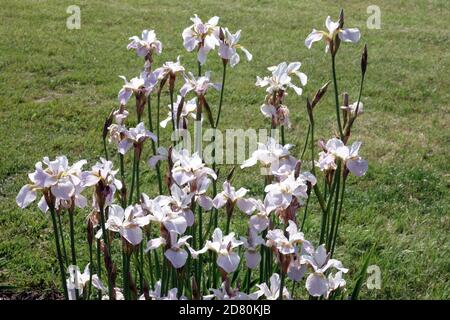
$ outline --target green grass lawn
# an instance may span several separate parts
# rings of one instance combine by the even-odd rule
[[[195,56],[186,52],[182,46],[181,31],[190,24],[189,18],[195,13],[204,19],[218,14],[220,23],[233,31],[243,29],[241,42],[255,57],[251,63],[243,62],[229,72],[221,128],[267,127],[267,122],[258,111],[266,92],[254,86],[256,75],[266,75],[266,67],[285,61],[301,61],[309,80],[302,97],[290,95],[287,102],[291,111],[293,127],[287,134],[287,141],[297,145],[293,154],[300,153],[307,126],[305,99],[331,78],[329,56],[324,53],[322,44],[316,44],[310,51],[302,43],[312,28],[321,29],[328,14],[336,20],[341,6],[346,11],[346,26],[360,28],[363,40],[356,45],[342,44],[338,56],[338,78],[340,89],[348,92],[353,102],[357,98],[359,82],[359,55],[364,42],[369,46],[369,64],[363,99],[365,114],[357,120],[352,139],[364,141],[361,153],[369,162],[369,172],[362,178],[350,177],[341,231],[336,256],[350,269],[349,284],[351,288],[363,254],[375,244],[374,264],[380,267],[382,274],[381,290],[362,289],[361,297],[369,299],[450,299],[449,143],[450,139],[449,85],[450,55],[448,20],[450,9],[448,1],[306,1],[143,1],[21,1],[3,0],[0,13],[0,127],[2,134],[0,157],[0,285],[16,286],[20,291],[59,286],[50,220],[33,205],[21,211],[15,203],[15,196],[38,160],[45,156],[68,155],[70,162],[86,157],[91,165],[102,153],[101,134],[104,118],[117,103],[116,96],[123,82],[117,75],[132,77],[139,73],[143,63],[135,54],[126,50],[129,36],[140,35],[143,28],[154,29],[164,46],[162,57],[155,57],[156,66],[181,54],[183,65],[195,71]],[[328,139],[334,132],[334,96],[329,92],[317,109],[316,137]],[[236,171],[236,185],[248,187],[255,196],[262,187],[262,179],[255,179],[255,170]],[[75,3],[81,7],[81,30],[66,29],[66,7]],[[381,8],[381,29],[368,29],[366,7],[373,3]],[[306,238],[317,239],[320,220],[319,210],[314,210],[306,226]],[[156,189],[155,173],[144,166],[143,191],[154,196]],[[84,229],[85,212],[78,211],[77,246],[87,251]],[[220,62],[215,53],[209,55],[206,69],[211,69],[214,81],[221,81]],[[217,93],[208,96],[216,113]],[[168,102],[168,95],[163,95],[164,107]],[[147,147],[143,159],[147,159],[150,151]],[[79,263],[84,267],[86,258]]]

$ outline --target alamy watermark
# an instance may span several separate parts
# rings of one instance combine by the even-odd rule
[[[81,11],[79,6],[75,5],[71,5],[66,8],[66,13],[70,15],[66,20],[66,27],[70,30],[76,29],[80,29],[81,27]]]
[[[368,29],[381,29],[381,11],[379,6],[375,5],[371,5],[367,7],[367,14],[371,15],[367,18],[366,24]]]

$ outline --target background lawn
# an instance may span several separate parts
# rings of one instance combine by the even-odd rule
[[[380,267],[382,274],[382,290],[363,289],[361,297],[371,299],[450,299],[449,141],[449,86],[450,54],[448,20],[450,16],[449,1],[272,1],[268,0],[228,1],[86,1],[2,0],[0,15],[0,127],[2,134],[0,157],[0,285],[15,286],[19,291],[56,287],[58,282],[50,220],[33,205],[28,210],[20,210],[15,203],[15,196],[38,160],[45,156],[68,155],[70,162],[86,157],[91,166],[102,153],[101,132],[104,118],[117,103],[116,95],[123,82],[117,75],[132,77],[139,73],[143,62],[133,53],[126,50],[129,36],[140,34],[144,28],[155,29],[164,47],[162,56],[155,58],[156,66],[181,54],[183,64],[190,70],[196,70],[195,56],[186,52],[182,46],[181,31],[190,24],[189,18],[196,12],[203,20],[218,14],[221,24],[233,30],[243,29],[241,42],[255,57],[251,63],[243,61],[234,69],[229,69],[221,128],[267,127],[267,122],[258,111],[266,92],[254,86],[256,75],[265,76],[267,67],[283,61],[301,61],[309,80],[302,97],[289,96],[287,102],[291,110],[293,127],[287,134],[287,141],[297,145],[293,153],[299,155],[307,126],[304,100],[331,78],[329,55],[324,54],[323,44],[317,44],[309,51],[302,43],[312,28],[323,29],[326,15],[336,19],[342,6],[346,11],[346,27],[358,27],[362,33],[362,41],[356,45],[342,44],[338,56],[338,78],[340,89],[349,92],[352,101],[356,101],[359,84],[359,56],[364,43],[369,46],[369,66],[363,98],[365,113],[357,122],[352,139],[364,141],[361,153],[369,162],[369,172],[362,178],[349,177],[347,197],[336,257],[350,268],[349,283],[350,289],[364,253],[375,244],[375,255],[372,263]],[[334,96],[329,92],[317,110],[317,138],[330,138],[334,131]],[[237,171],[235,185],[250,188],[252,195],[257,195],[262,188],[262,179],[255,179],[255,170]],[[81,7],[81,30],[66,29],[66,8],[73,3]],[[367,6],[377,4],[381,10],[381,29],[367,29]],[[317,239],[320,217],[318,210],[314,210],[306,225],[306,238]],[[155,196],[155,174],[142,164],[145,169],[142,191]],[[206,69],[211,69],[214,81],[220,82],[221,66],[215,52],[209,55]],[[78,212],[78,246],[87,252],[84,229],[85,212]],[[209,97],[215,113],[218,99],[216,94]],[[164,97],[162,120],[166,117],[167,93]],[[242,232],[244,227],[235,219],[235,229]],[[143,160],[150,154],[147,147]],[[87,260],[81,260],[80,264],[83,268]]]

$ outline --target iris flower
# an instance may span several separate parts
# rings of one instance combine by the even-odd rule
[[[166,240],[162,237],[150,240],[147,244],[146,253],[150,250],[154,250],[164,245],[164,246],[169,245],[169,247],[165,250],[164,255],[170,262],[174,268],[178,269],[183,267],[187,261],[188,255],[187,251],[182,246],[188,246],[187,241],[193,236],[182,236],[177,240],[178,237],[176,232],[170,232],[170,243],[168,244]]]
[[[256,230],[250,228],[249,231],[248,237],[242,237],[240,238],[246,250],[245,253],[246,262],[246,266],[251,269],[254,269],[258,267],[261,260],[261,256],[258,247],[266,243],[263,238],[257,234]]]
[[[230,211],[236,204],[240,210],[246,214],[251,213],[254,209],[254,201],[249,199],[245,199],[244,197],[248,191],[246,188],[241,188],[236,191],[234,187],[233,188],[228,180],[223,183],[223,191],[216,195],[213,201],[213,206],[217,209],[221,208],[226,205],[232,206],[231,207]]]
[[[137,55],[141,57],[145,57],[149,54],[155,52],[160,55],[162,51],[162,46],[161,42],[157,39],[156,34],[154,30],[143,30],[141,37],[135,36],[129,38],[130,42],[127,47],[128,51],[132,49],[136,51]]]
[[[51,162],[48,157],[44,157],[42,162],[37,162],[33,173],[27,174],[32,183],[24,185],[20,190],[16,198],[17,205],[21,208],[25,208],[35,200],[39,191],[44,192],[50,191],[55,198],[55,206],[58,207],[64,201],[71,201],[74,196],[74,204],[82,208],[86,203],[84,197],[78,192],[82,189],[81,180],[81,169],[87,160],[81,160],[69,167],[68,160],[65,156],[60,156]],[[45,198],[43,195],[38,204],[38,206],[42,212],[47,212],[48,206]]]
[[[351,28],[345,29],[340,26],[340,22],[333,22],[328,15],[325,22],[325,25],[329,32],[323,31],[319,31],[315,29],[309,34],[305,40],[305,44],[309,50],[313,43],[322,40],[325,36],[325,40],[327,44],[325,50],[327,52],[332,41],[335,41],[336,37],[339,37],[340,40],[346,42],[357,43],[360,38],[360,33],[359,29],[355,28]]]
[[[230,61],[230,66],[233,67],[240,62],[240,58],[238,52],[237,54],[237,49],[240,49],[245,55],[248,61],[252,61],[252,54],[245,48],[238,43],[240,39],[241,30],[238,30],[234,35],[226,28],[222,28],[223,39],[219,39],[220,44],[219,49],[219,55],[222,59],[226,61]]]
[[[239,264],[240,260],[239,255],[233,251],[233,249],[243,244],[241,241],[237,241],[233,232],[223,237],[222,229],[216,228],[213,233],[212,238],[212,242],[208,240],[204,248],[198,251],[191,251],[194,257],[209,250],[216,252],[218,254],[216,262],[219,267],[223,269],[226,273],[230,273],[235,272]]]
[[[354,142],[351,147],[345,146],[341,140],[336,138],[332,138],[326,143],[325,147],[326,151],[322,151],[319,155],[319,161],[316,161],[316,166],[320,168],[323,171],[331,170],[335,170],[337,166],[335,162],[337,158],[341,159],[345,164],[347,169],[355,175],[358,176],[363,176],[367,172],[368,168],[368,162],[362,159],[359,155],[359,150],[363,142]]]
[[[349,269],[344,268],[341,262],[335,259],[330,259],[330,255],[328,254],[324,245],[320,245],[315,251],[311,250],[309,254],[302,255],[301,258],[303,260],[311,267],[313,271],[308,277],[306,281],[306,287],[310,295],[318,297],[319,296],[327,296],[329,292],[329,285],[332,284],[335,288],[335,283],[333,282],[329,283],[329,282],[325,274],[329,268],[334,268],[341,272],[346,273]],[[343,282],[335,280],[341,286]]]
[[[118,76],[123,79],[125,83],[120,91],[119,90],[118,97],[119,103],[122,105],[126,105],[133,94],[143,94],[147,97],[157,85],[159,76],[159,72],[153,72],[149,73],[145,71],[140,73],[139,77],[134,77],[129,81],[123,76]]]
[[[140,122],[135,128],[131,128],[123,132],[125,138],[121,140],[119,144],[119,153],[124,154],[133,146],[137,146],[143,143],[147,139],[149,138],[156,142],[158,138],[153,133],[146,129],[144,123]]]
[[[257,287],[261,290],[259,290],[261,295],[264,295],[267,300],[276,300],[278,299],[280,294],[281,280],[279,274],[275,273],[270,277],[270,285],[269,287],[266,283],[258,284],[257,283]],[[283,300],[289,300],[291,299],[290,294],[286,286],[284,286],[282,296],[283,296]]]
[[[203,97],[210,87],[218,91],[220,90],[221,86],[220,84],[211,82],[210,77],[211,73],[208,70],[205,75],[197,78],[190,72],[184,76],[185,82],[180,91],[181,96],[185,97],[190,91],[194,91],[198,97]]]
[[[293,89],[297,95],[302,95],[302,88],[297,86],[292,83],[292,79],[290,75],[294,74],[298,77],[302,86],[305,86],[307,82],[307,76],[303,73],[299,71],[301,64],[300,62],[293,62],[288,64],[287,62],[281,62],[278,66],[274,66],[267,68],[272,74],[261,79],[258,75],[255,85],[261,87],[267,87],[266,91],[270,94],[272,94],[280,91],[285,92],[289,88]]]
[[[150,220],[150,216],[144,216],[139,214],[140,210],[131,205],[125,209],[118,205],[113,204],[109,206],[108,218],[105,224],[106,229],[118,233],[131,244],[135,246],[139,244],[143,240],[142,232],[141,228],[149,224]],[[97,238],[101,238],[102,234],[101,228],[96,235]]]
[[[195,14],[191,20],[193,24],[185,29],[182,34],[183,40],[183,44],[186,50],[190,52],[197,48],[198,52],[197,56],[200,63],[202,65],[206,62],[206,58],[209,51],[214,50],[216,46],[219,46],[219,28],[217,25],[220,17],[215,16],[211,18],[205,23]]]

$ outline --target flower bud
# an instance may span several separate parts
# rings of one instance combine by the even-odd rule
[[[87,229],[86,227],[87,235],[87,240],[90,248],[92,245],[92,244],[94,236],[94,231],[93,224],[90,218],[89,220],[88,218],[87,223]]]
[[[361,57],[361,67],[362,75],[364,76],[366,72],[367,66],[368,57],[367,48],[367,44],[365,44]]]
[[[295,180],[296,179],[299,177],[302,163],[299,159],[296,163],[294,173]]]
[[[307,102],[306,107],[309,119],[310,124],[312,125],[314,122],[313,113],[313,109],[312,105],[309,100],[309,98],[307,98]]]
[[[314,108],[316,104],[320,101],[327,91],[328,85],[332,82],[328,81],[317,91],[315,96],[311,104],[311,107]]]
[[[344,11],[342,8],[339,15],[338,23],[339,21],[339,28],[342,29],[344,25]]]
[[[136,103],[136,111],[138,120],[139,122],[141,118],[145,108],[145,106],[147,102],[147,98],[145,94],[142,90],[137,90],[139,91],[135,93]]]
[[[233,167],[230,171],[227,177],[227,181],[230,182],[231,182],[231,180],[233,176],[235,170],[235,166],[233,166]]]
[[[103,127],[102,137],[104,141],[108,135],[108,129],[111,125],[113,120],[114,109],[112,109],[109,115],[105,120]]]

